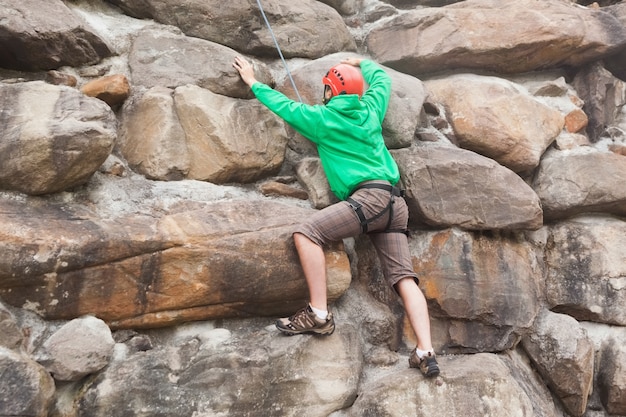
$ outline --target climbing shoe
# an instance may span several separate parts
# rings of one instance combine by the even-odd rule
[[[419,368],[423,374],[427,377],[435,377],[439,375],[440,371],[434,352],[428,352],[423,358],[419,358],[414,348],[410,354],[409,361],[409,368]]]
[[[335,329],[334,319],[330,312],[325,320],[319,319],[308,305],[287,318],[281,318],[276,321],[276,327],[282,332],[288,335],[293,335],[306,333],[310,333],[324,335],[329,335],[333,333]]]

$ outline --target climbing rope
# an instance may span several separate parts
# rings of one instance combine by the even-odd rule
[[[278,43],[270,24],[266,16],[262,6],[260,0],[257,0],[257,3],[263,18],[266,24],[281,59],[291,83],[298,98],[300,102],[304,102],[303,101],[299,93],[291,74]]]

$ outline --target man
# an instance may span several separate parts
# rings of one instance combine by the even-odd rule
[[[319,211],[298,227],[293,236],[309,291],[310,303],[290,317],[280,319],[275,323],[278,329],[289,335],[308,333],[330,335],[335,329],[334,319],[327,306],[326,269],[323,248],[327,243],[367,233],[376,249],[387,281],[401,297],[418,344],[409,357],[409,367],[419,368],[428,378],[438,375],[439,369],[431,341],[429,316],[425,298],[418,286],[417,276],[413,270],[407,239],[408,207],[395,185],[400,177],[398,167],[385,145],[382,133],[382,122],[387,109],[391,91],[391,80],[384,70],[372,61],[359,58],[348,58],[329,70],[322,80],[324,87],[324,105],[307,105],[293,101],[281,93],[256,80],[253,67],[245,58],[237,57],[233,65],[261,103],[287,122],[298,132],[317,145],[319,156],[332,191],[341,201]],[[364,81],[370,85],[367,91],[363,92]]]

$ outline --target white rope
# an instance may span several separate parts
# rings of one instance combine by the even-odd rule
[[[300,102],[303,102],[302,98],[301,98],[296,86],[283,55],[276,38],[274,34],[270,24],[266,16],[262,6],[260,0],[257,0],[257,3],[263,18],[266,24],[281,59],[295,92]]]

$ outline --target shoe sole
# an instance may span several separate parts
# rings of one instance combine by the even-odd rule
[[[297,331],[279,326],[279,322],[276,322],[276,328],[286,335],[291,336],[303,334],[314,334],[318,335],[329,336],[334,333],[335,328],[334,326],[329,330],[320,330],[316,329]]]

